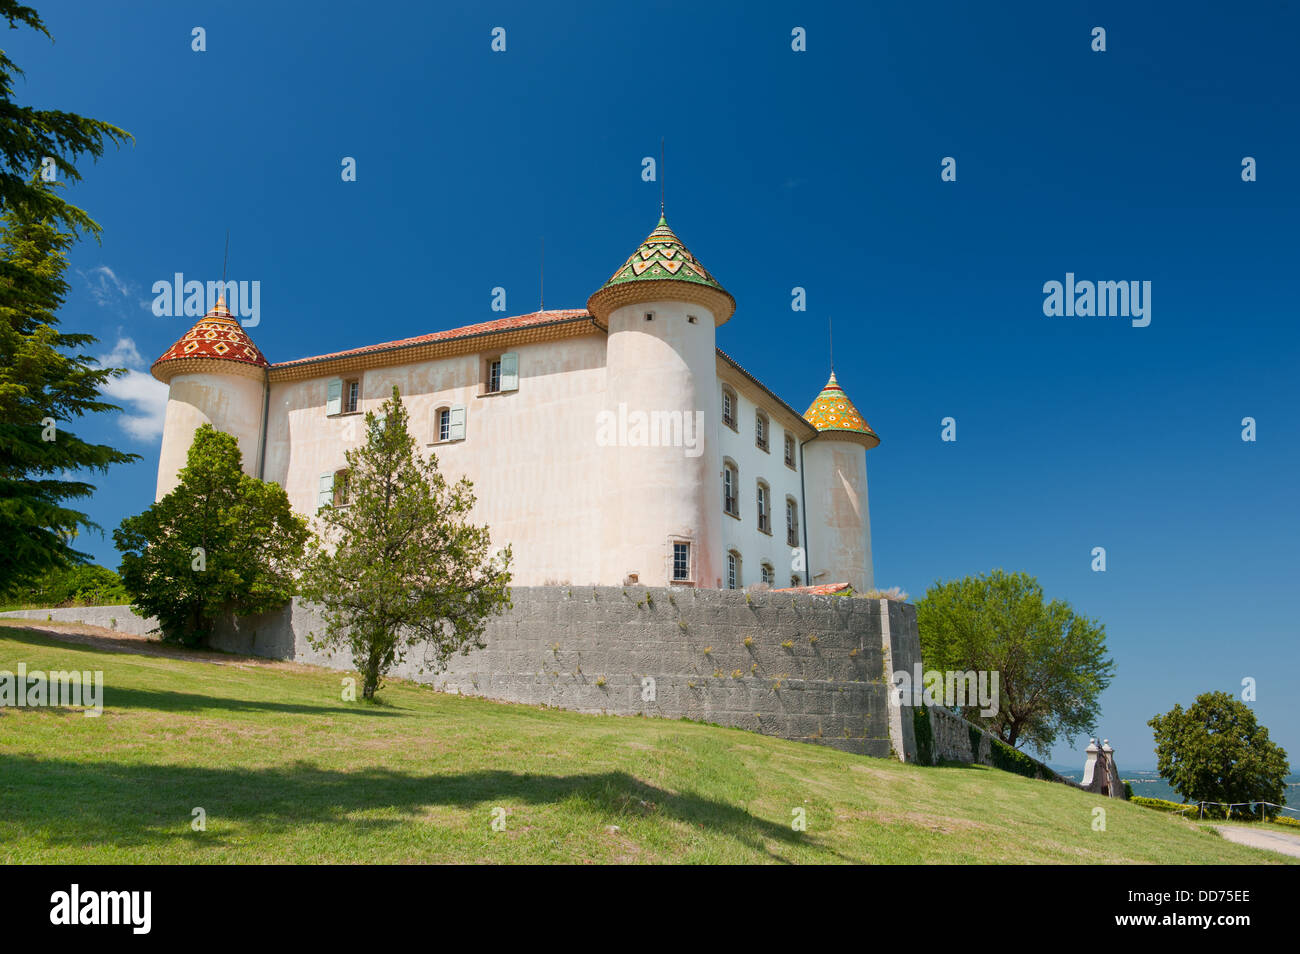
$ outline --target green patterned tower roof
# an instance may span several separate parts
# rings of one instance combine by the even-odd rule
[[[878,445],[881,440],[850,400],[832,372],[828,382],[804,416],[818,431],[820,436],[851,440],[862,444],[869,449]]]
[[[735,301],[683,244],[667,224],[662,214],[658,225],[617,271],[588,301],[588,310],[603,322],[613,310],[627,304],[657,300],[683,300],[702,304],[712,310],[717,325],[727,321],[735,311]]]

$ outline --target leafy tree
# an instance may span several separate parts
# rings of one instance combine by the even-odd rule
[[[73,160],[84,155],[98,160],[108,142],[119,145],[131,139],[130,134],[112,124],[59,110],[44,110],[20,106],[13,101],[13,79],[24,72],[0,49],[0,212],[17,211],[31,221],[61,225],[75,234],[88,231],[98,236],[101,227],[82,210],[64,200],[33,177],[47,158],[52,161],[59,178],[71,182],[79,181],[81,177]],[[35,9],[13,0],[0,0],[0,17],[14,30],[22,24],[53,40]]]
[[[113,536],[122,556],[121,577],[138,613],[157,616],[164,640],[199,646],[209,638],[218,618],[228,613],[253,614],[267,611],[288,602],[294,594],[294,580],[308,535],[305,519],[292,511],[285,491],[279,485],[252,478],[243,472],[237,439],[204,423],[196,432],[176,488],[141,514],[125,519]]]
[[[923,660],[927,669],[999,672],[999,707],[995,716],[981,717],[977,708],[966,707],[961,714],[1015,747],[1029,743],[1044,756],[1059,736],[1095,730],[1099,697],[1114,675],[1114,662],[1105,655],[1104,626],[1074,612],[1067,602],[1055,600],[1045,602],[1041,585],[1029,574],[994,571],[988,574],[933,585],[916,605]]]
[[[83,564],[51,569],[32,582],[9,590],[0,598],[4,603],[22,606],[103,605],[126,602],[129,598],[117,573],[103,566]]]
[[[1186,711],[1177,703],[1169,712],[1155,715],[1148,724],[1154,731],[1159,772],[1186,801],[1238,802],[1261,801],[1284,804],[1285,778],[1289,770],[1286,751],[1269,739],[1268,729],[1257,722],[1254,712],[1242,701],[1223,691],[1200,694]]]
[[[108,141],[119,145],[131,137],[118,127],[69,112],[22,107],[13,101],[13,80],[23,71],[0,49],[0,214],[3,218],[0,253],[0,591],[33,580],[49,569],[89,559],[70,545],[82,529],[99,529],[86,515],[67,504],[92,495],[93,485],[63,476],[79,470],[102,471],[112,464],[136,459],[108,446],[87,444],[65,428],[66,422],[89,413],[118,409],[98,399],[101,386],[121,369],[99,369],[82,350],[96,341],[91,335],[59,333],[57,314],[67,293],[65,252],[82,231],[98,235],[101,229],[84,211],[65,201],[40,174],[43,160],[51,160],[56,178],[72,183],[81,179],[74,161],[85,155],[97,160]],[[0,0],[0,17],[12,30],[24,25],[50,37],[35,9],[12,0]]]
[[[71,545],[81,529],[99,529],[84,513],[69,504],[92,496],[95,485],[67,476],[78,470],[101,471],[113,464],[138,459],[136,455],[84,441],[65,426],[67,421],[95,412],[118,410],[101,399],[100,388],[123,369],[101,368],[82,350],[97,340],[91,335],[59,332],[57,315],[66,295],[66,252],[74,239],[47,221],[34,221],[17,209],[0,216],[0,590],[37,578],[49,569],[87,560],[88,556]]]
[[[348,648],[363,677],[363,698],[372,699],[383,678],[413,647],[423,646],[425,668],[439,672],[452,654],[483,647],[482,635],[488,617],[509,607],[510,549],[491,559],[489,528],[470,525],[465,519],[476,501],[467,478],[449,485],[438,469],[436,457],[420,458],[408,429],[408,416],[396,387],[391,398],[382,405],[381,414],[366,413],[366,444],[347,453],[346,487],[335,487],[337,505],[326,505],[320,512],[323,534],[313,547],[303,579],[303,597],[323,605],[326,632],[308,637],[318,649]]]

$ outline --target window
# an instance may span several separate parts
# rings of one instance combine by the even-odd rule
[[[761,578],[763,583],[770,585],[774,584],[775,580],[775,575],[773,567],[767,563],[763,563],[761,567]]]
[[[433,443],[439,443],[462,440],[465,438],[466,409],[463,405],[440,407],[434,410],[432,424]]]
[[[347,469],[319,475],[318,492],[317,513],[326,506],[340,507],[349,505],[352,501],[352,490]]]
[[[802,582],[800,578],[797,574],[792,574],[790,578],[790,585],[793,587],[798,587],[802,585]]]
[[[332,505],[336,507],[345,507],[352,503],[350,477],[348,470],[341,470],[334,473]]]
[[[724,462],[723,477],[723,494],[724,512],[733,516],[739,516],[738,491],[738,473],[735,465],[729,462]]]
[[[797,511],[797,505],[792,498],[787,498],[786,505],[786,516],[787,544],[792,547],[799,547]]]
[[[676,581],[688,581],[690,577],[690,544],[686,542],[673,542],[673,556],[672,579]]]
[[[738,589],[742,585],[741,574],[741,560],[739,554],[734,550],[728,552],[727,559],[727,589]]]
[[[645,321],[654,321],[654,314],[648,311],[645,315]]]
[[[756,411],[755,418],[755,443],[757,447],[765,452],[769,451],[768,433],[770,428],[769,421],[766,414],[761,411]]]
[[[784,461],[786,465],[792,469],[796,469],[795,456],[795,443],[794,438],[787,432],[784,436]]]
[[[757,506],[758,528],[761,532],[771,534],[770,515],[770,490],[766,484],[761,481],[757,483]]]
[[[722,390],[722,422],[733,430],[737,430],[736,415],[736,406],[737,402],[735,393],[730,387],[724,386]]]
[[[691,315],[687,315],[688,323],[694,324],[698,322],[697,316]]]
[[[514,353],[505,353],[488,359],[485,366],[484,393],[498,393],[518,390],[518,355]]]
[[[361,378],[347,379],[336,378],[330,380],[327,385],[326,415],[331,416],[347,413],[357,413],[360,408]]]

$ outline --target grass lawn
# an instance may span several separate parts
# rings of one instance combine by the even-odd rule
[[[0,670],[103,670],[104,715],[89,719],[76,710],[0,708],[0,860],[8,862],[113,863],[152,862],[815,862],[1282,863],[1286,857],[1226,842],[1214,832],[1170,815],[981,767],[921,768],[722,728],[679,721],[586,715],[440,694],[413,683],[394,682],[381,691],[382,705],[341,702],[341,672],[218,654],[147,655],[145,642],[77,642],[10,622],[0,626]],[[1094,805],[1106,808],[1106,831],[1092,830]],[[206,810],[207,831],[190,829],[195,807]],[[795,808],[806,810],[807,831],[792,830]],[[492,830],[494,809],[504,809],[504,831]]]

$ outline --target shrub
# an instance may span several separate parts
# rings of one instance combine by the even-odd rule
[[[933,740],[933,734],[928,709],[924,706],[913,706],[912,711],[918,764],[929,765],[934,765]]]

